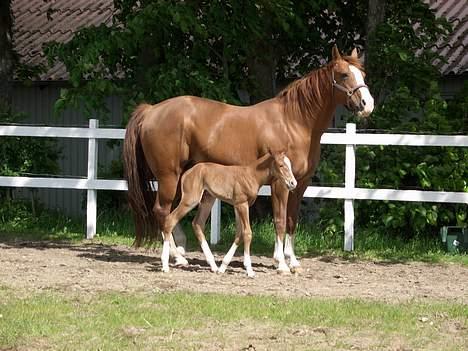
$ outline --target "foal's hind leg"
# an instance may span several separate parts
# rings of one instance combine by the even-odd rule
[[[173,200],[177,191],[178,175],[170,175],[168,176],[160,176],[158,180],[158,192],[153,210],[156,216],[161,229],[165,229],[167,225],[166,222],[168,216],[169,216]],[[163,265],[163,271],[169,271],[168,261],[170,252],[176,259],[176,264],[188,264],[187,260],[182,256],[176,248],[172,236],[172,227],[170,232],[163,235],[164,243],[161,258]]]
[[[204,233],[205,226],[207,219],[210,214],[215,199],[212,195],[205,191],[200,202],[198,210],[196,215],[192,222],[192,226],[195,234],[200,244],[208,264],[209,264],[212,272],[217,272],[218,270],[214,257],[206,240]]]

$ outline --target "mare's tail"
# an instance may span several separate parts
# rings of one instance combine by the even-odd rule
[[[146,104],[141,104],[135,109],[127,126],[123,147],[124,173],[126,179],[128,183],[128,200],[134,216],[136,238],[133,246],[139,247],[143,244],[156,242],[159,231],[157,219],[153,211],[153,207],[156,199],[156,194],[152,189],[151,182],[154,178],[146,159],[141,144],[140,135],[141,123],[145,116],[145,112],[150,105]]]

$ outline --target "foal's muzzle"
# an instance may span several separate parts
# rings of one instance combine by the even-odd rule
[[[297,186],[297,181],[294,179],[286,181],[286,184],[289,191],[290,191],[294,190]]]

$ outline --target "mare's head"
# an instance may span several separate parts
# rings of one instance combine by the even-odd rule
[[[335,45],[332,50],[332,60],[329,64],[331,68],[333,92],[338,104],[342,104],[349,110],[355,113],[359,116],[367,117],[371,114],[374,108],[374,100],[367,86],[364,81],[365,75],[362,64],[359,59],[356,48],[353,50],[350,56],[342,56]]]
[[[275,178],[281,180],[287,187],[290,191],[296,188],[297,182],[292,171],[291,162],[287,156],[285,151],[280,152],[271,152],[272,158],[273,160],[271,166],[271,175]]]

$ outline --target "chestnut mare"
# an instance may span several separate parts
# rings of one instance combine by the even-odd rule
[[[169,272],[169,257],[171,234],[177,223],[191,210],[201,202],[203,196],[212,198],[202,202],[192,223],[194,232],[200,244],[205,257],[213,272],[224,273],[237,249],[242,238],[244,245],[244,264],[248,277],[254,277],[254,272],[251,265],[250,252],[250,246],[252,235],[249,218],[249,208],[256,200],[260,187],[265,184],[270,183],[273,179],[281,181],[290,191],[296,187],[297,182],[292,172],[291,163],[284,151],[272,153],[269,152],[248,166],[228,166],[207,162],[199,163],[183,174],[181,180],[181,199],[179,204],[166,219],[163,231],[164,242],[161,257],[163,272]],[[233,205],[235,211],[236,225],[236,234],[234,242],[224,259],[219,270],[215,262],[214,257],[205,238],[204,231],[205,224],[211,210],[214,197]]]
[[[337,106],[342,105],[361,116],[368,116],[373,110],[374,101],[364,81],[364,73],[355,48],[350,56],[341,56],[335,45],[332,51],[332,61],[295,81],[273,98],[249,107],[236,106],[192,96],[175,97],[154,105],[145,104],[138,106],[128,124],[124,142],[123,153],[130,205],[134,213],[136,233],[135,245],[139,246],[146,241],[154,241],[158,238],[172,207],[176,195],[181,174],[195,163],[212,162],[227,165],[246,165],[252,163],[273,147],[288,149],[287,156],[292,161],[294,175],[299,183],[292,194],[280,181],[271,181],[273,213],[276,234],[274,258],[278,263],[278,272],[290,272],[290,268],[296,270],[300,265],[294,253],[294,234],[296,227],[299,205],[309,181],[319,162],[321,136],[330,124]],[[153,192],[150,181],[156,178],[158,182],[158,192]],[[289,268],[284,257],[289,258]]]

